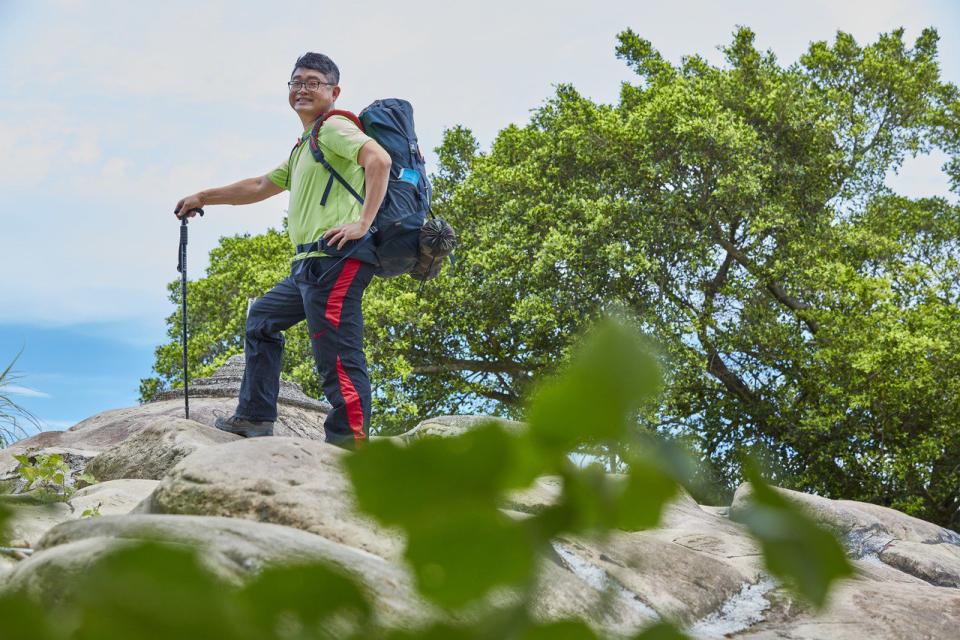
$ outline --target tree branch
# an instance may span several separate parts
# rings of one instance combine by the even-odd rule
[[[723,249],[752,275],[762,282],[767,290],[771,293],[776,300],[795,312],[814,335],[819,331],[819,323],[807,313],[814,308],[810,304],[796,299],[789,295],[784,288],[764,275],[760,268],[755,265],[731,242],[724,237],[715,221],[711,220],[714,227],[714,238]]]
[[[441,359],[430,365],[425,365],[413,368],[413,374],[428,375],[453,372],[468,371],[490,373],[505,373],[513,376],[525,378],[532,374],[530,369],[518,363],[506,361],[481,361],[465,359],[447,358]]]
[[[518,405],[520,401],[519,397],[510,394],[498,392],[491,389],[480,388],[482,389],[476,389],[474,392],[481,396],[498,401],[504,404],[514,406]]]
[[[750,388],[733,372],[728,368],[714,347],[707,342],[704,346],[707,347],[707,371],[723,384],[727,389],[751,407],[758,404],[758,399]]]

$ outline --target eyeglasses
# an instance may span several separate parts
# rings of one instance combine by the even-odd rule
[[[330,83],[313,80],[309,80],[307,81],[291,81],[287,83],[288,87],[290,91],[298,91],[304,87],[310,91],[314,92],[319,90],[321,86],[336,86],[336,83]]]

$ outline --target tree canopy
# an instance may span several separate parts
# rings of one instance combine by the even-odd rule
[[[461,239],[457,266],[427,284],[421,298],[411,279],[376,280],[365,297],[366,341],[375,393],[373,429],[393,433],[432,413],[469,411],[520,417],[535,377],[567,361],[573,341],[590,322],[614,309],[627,310],[658,343],[667,374],[660,400],[640,413],[637,426],[685,440],[712,469],[723,492],[737,483],[744,454],[762,454],[779,485],[887,505],[955,528],[960,526],[960,269],[957,262],[960,206],[944,198],[909,198],[891,191],[885,180],[909,156],[939,150],[951,158],[945,167],[954,192],[960,192],[960,92],[939,77],[936,31],[927,28],[910,47],[898,29],[863,47],[843,32],[831,43],[816,41],[794,65],[782,66],[772,53],[756,50],[752,31],[740,27],[724,50],[725,64],[713,65],[696,55],[673,65],[630,29],[620,34],[616,54],[638,74],[615,105],[596,104],[566,84],[535,111],[528,125],[505,127],[485,152],[464,126],[447,130],[438,151],[434,212],[453,223]],[[192,375],[204,375],[241,349],[247,297],[261,294],[285,275],[292,249],[281,230],[262,235],[225,238],[212,254],[207,276],[190,284],[190,358]],[[141,396],[180,382],[179,315],[168,317],[170,342],[157,348],[156,377],[142,381]],[[319,393],[307,336],[301,327],[288,332],[284,375]],[[178,283],[171,283],[171,300],[178,302]]]

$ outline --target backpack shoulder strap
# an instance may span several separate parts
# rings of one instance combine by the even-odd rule
[[[349,111],[333,109],[327,112],[313,124],[309,137],[309,146],[314,159],[319,163],[329,172],[331,177],[326,187],[320,204],[325,204],[334,178],[343,185],[352,196],[362,204],[364,200],[342,176],[327,162],[319,145],[319,132],[324,122],[330,117],[339,115],[351,120],[363,133],[364,129],[362,123],[356,115]]]
[[[323,192],[323,197],[319,199],[321,205],[327,204],[327,197],[330,193],[330,189],[335,178],[360,204],[363,204],[363,198],[330,164],[323,156],[323,151],[320,147],[320,129],[330,116],[343,116],[351,120],[363,131],[363,126],[357,116],[350,112],[337,109],[331,109],[315,122],[310,132],[310,152],[315,160],[331,175]]]
[[[310,146],[313,153],[316,156],[319,149],[319,141],[318,141],[320,129],[327,119],[334,116],[340,116],[345,117],[352,122],[359,128],[361,132],[364,132],[364,128],[359,118],[354,113],[344,110],[333,109],[325,113],[322,117],[317,119],[312,128],[309,137]]]
[[[319,120],[321,124],[329,118],[333,116],[340,116],[345,117],[351,121],[363,132],[365,131],[362,123],[357,115],[349,111],[345,110],[334,109],[329,111],[321,118]]]

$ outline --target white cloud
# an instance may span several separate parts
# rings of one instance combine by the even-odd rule
[[[16,385],[0,385],[0,393],[36,398],[52,398],[50,394],[40,391],[35,390],[30,388]]]

